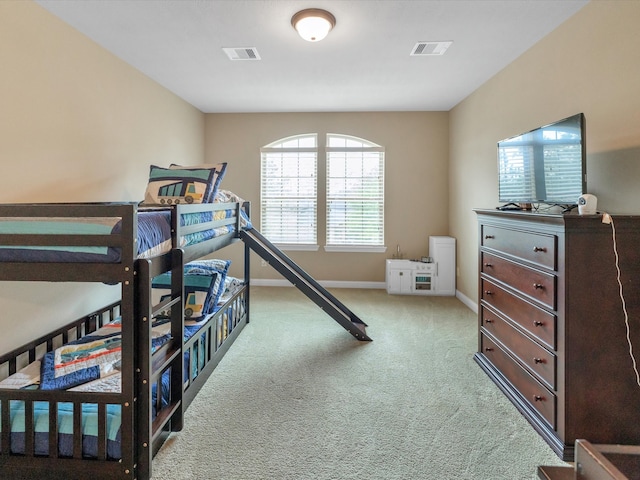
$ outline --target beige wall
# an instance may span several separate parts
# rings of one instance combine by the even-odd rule
[[[31,1],[0,1],[0,169],[0,203],[36,202],[137,201],[142,200],[151,162],[165,166],[171,162],[200,163],[204,156],[204,115],[197,110],[106,51]],[[35,330],[44,331],[41,324],[59,325],[104,304],[106,298],[116,298],[114,287],[83,285],[61,301],[56,295],[69,293],[69,286],[54,284],[26,284],[3,282],[0,289],[0,353],[31,338],[34,334],[25,326],[29,321],[40,325]]]
[[[450,233],[458,239],[459,290],[473,301],[477,301],[477,228],[473,207],[493,208],[498,205],[496,141],[582,111],[586,117],[588,191],[598,196],[598,209],[614,214],[629,213],[640,214],[640,74],[637,49],[639,45],[640,1],[593,1],[454,108],[450,113]]]
[[[319,143],[327,133],[339,133],[364,138],[385,147],[385,242],[388,250],[385,254],[362,253],[326,253],[322,248],[317,252],[286,252],[289,256],[318,280],[364,282],[384,282],[385,259],[391,257],[399,244],[406,258],[415,258],[428,253],[428,235],[446,235],[448,231],[448,112],[404,112],[400,113],[314,113],[256,114],[207,114],[206,119],[206,161],[212,163],[226,161],[230,164],[223,185],[252,202],[254,222],[259,230],[260,172],[260,148],[281,138],[304,133],[318,133]],[[252,278],[282,278],[273,269],[261,266],[259,260],[252,260]],[[318,242],[323,246],[325,211],[319,204],[318,219],[319,229]],[[319,197],[323,199],[324,160],[319,157]],[[239,264],[239,253],[235,253],[233,264]]]
[[[259,227],[259,148],[277,139],[299,133],[343,133],[364,138],[386,146],[386,254],[290,253],[293,258],[320,280],[383,282],[385,260],[399,244],[408,258],[425,254],[428,235],[449,234],[458,238],[459,291],[475,302],[477,268],[475,207],[493,208],[497,203],[496,140],[581,111],[587,117],[588,187],[599,199],[599,208],[614,213],[640,213],[640,98],[637,94],[640,66],[636,59],[640,1],[592,2],[449,112],[278,114],[202,114],[30,1],[0,1],[0,108],[0,202],[135,201],[142,198],[149,164],[229,162],[229,171],[223,185],[252,201]],[[40,284],[26,293],[24,284],[5,282],[0,290],[0,352],[23,342],[33,334],[23,324],[28,321],[57,325],[100,305],[115,295],[113,287],[83,286],[62,301],[56,295],[68,292],[66,285]],[[254,278],[280,278],[275,272],[254,261]],[[240,247],[235,249],[231,257],[240,260]]]

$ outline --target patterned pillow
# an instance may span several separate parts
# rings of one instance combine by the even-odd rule
[[[231,261],[226,260],[202,260],[195,262],[187,263],[184,268],[184,306],[185,320],[195,320],[214,313],[219,299],[225,288],[225,278]],[[171,295],[171,274],[168,272],[155,277],[152,281],[154,305],[158,303],[167,295]]]
[[[212,180],[211,189],[207,201],[202,203],[213,203],[217,193],[219,189],[220,184],[226,172],[227,162],[217,164],[213,165],[209,164],[205,164],[189,166],[183,166],[175,164],[171,164],[169,168],[172,169],[191,170],[214,169],[215,171],[214,177]]]
[[[225,203],[241,203],[241,204],[245,202],[245,200],[233,192],[227,190],[223,190],[219,189],[214,196],[214,202]]]
[[[150,168],[149,180],[145,194],[144,203],[158,205],[184,203],[209,203],[213,197],[215,185],[219,185],[220,172],[215,168],[164,168],[153,165]]]
[[[221,290],[224,286],[224,279],[222,274],[218,272],[209,272],[205,275],[199,274],[185,274],[184,279],[184,315],[186,320],[197,320],[210,314],[213,313],[219,296],[217,292]],[[171,273],[165,273],[154,278],[152,281],[153,292],[152,297],[154,303],[158,303],[171,293]],[[167,315],[171,312],[166,312]]]
[[[230,260],[214,259],[204,259],[190,262],[185,265],[185,273],[197,273],[209,271],[216,271],[222,273],[226,275],[230,266],[231,262]]]

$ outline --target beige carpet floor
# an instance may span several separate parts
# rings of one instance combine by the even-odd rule
[[[369,325],[367,332],[375,341],[359,343],[332,319],[294,288],[252,287],[251,323],[247,326],[186,413],[185,429],[169,438],[152,463],[154,480],[360,479],[374,480],[449,479],[501,480],[536,479],[536,465],[564,465],[555,454],[472,360],[477,347],[476,315],[454,297],[389,296],[382,290],[339,289],[331,292]]]

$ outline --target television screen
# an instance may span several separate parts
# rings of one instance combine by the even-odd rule
[[[580,195],[586,192],[585,116],[581,113],[562,120],[498,142],[499,201],[518,203],[541,203],[563,205],[575,205]]]

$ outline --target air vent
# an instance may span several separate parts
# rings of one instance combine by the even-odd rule
[[[223,48],[223,50],[230,59],[231,60],[260,60],[261,58],[255,47],[238,47],[234,48]]]
[[[419,42],[415,45],[410,54],[412,56],[434,56],[443,55],[448,48],[453,42],[449,41],[442,41],[438,42]]]

